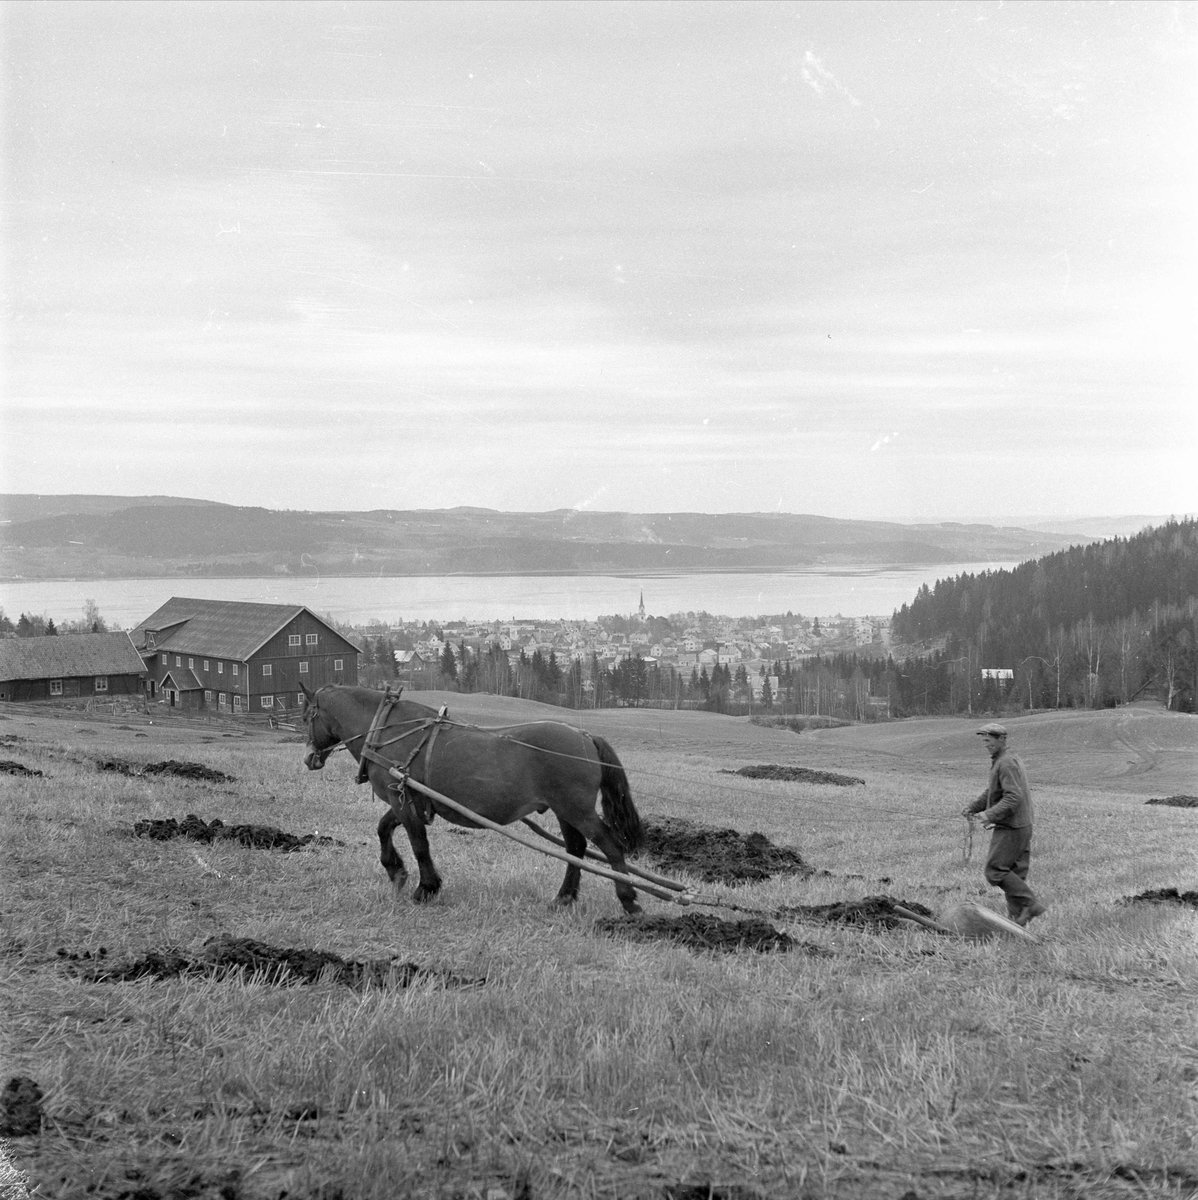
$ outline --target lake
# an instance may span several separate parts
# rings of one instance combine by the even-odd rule
[[[962,573],[1015,567],[1014,562],[935,565],[908,569],[825,571],[765,574],[712,573],[669,576],[509,576],[192,578],[13,581],[0,582],[0,605],[14,622],[21,612],[47,615],[59,623],[80,618],[85,599],[93,599],[108,622],[132,628],[172,596],[306,605],[315,612],[348,624],[421,620],[592,620],[601,615],[635,613],[642,595],[649,616],[691,611],[738,617],[790,612],[807,616],[887,616],[914,596],[920,585]]]

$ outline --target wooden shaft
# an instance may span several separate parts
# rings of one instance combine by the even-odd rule
[[[628,874],[637,876],[675,891],[682,892],[688,891],[687,885],[631,864],[627,864],[626,869]],[[564,848],[566,844],[529,818],[525,817],[521,821],[544,839]],[[585,857],[604,863],[610,862],[606,856],[588,848],[585,852]]]
[[[613,881],[624,883],[658,898],[683,905],[689,905],[690,899],[686,895],[665,890],[616,871],[598,866],[559,850],[543,847],[523,838],[509,829],[484,817],[444,795],[406,776],[397,768],[391,767],[390,774],[438,802],[468,818],[471,822],[499,833],[517,843]]]

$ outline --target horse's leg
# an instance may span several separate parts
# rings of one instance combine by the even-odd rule
[[[585,818],[576,822],[579,831],[592,841],[604,854],[613,870],[623,874],[627,874],[623,847],[618,838],[592,808]],[[633,915],[639,914],[642,910],[636,899],[635,889],[629,883],[615,882],[616,893],[626,913]],[[563,832],[566,827],[563,823]]]
[[[408,874],[401,857],[396,850],[392,840],[392,833],[400,822],[392,808],[388,806],[386,813],[380,820],[378,826],[378,834],[380,845],[380,860],[387,872],[389,878],[397,891],[404,887]]]
[[[402,822],[407,832],[419,869],[420,882],[413,894],[414,902],[423,903],[435,897],[442,885],[442,881],[433,863],[425,825],[410,800],[404,810]]]
[[[578,896],[581,874],[580,867],[568,863],[563,882],[554,901],[554,905],[563,906],[574,903]],[[560,817],[559,822],[567,853],[577,858],[585,857],[587,839],[581,832]]]

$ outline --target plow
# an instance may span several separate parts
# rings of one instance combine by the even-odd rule
[[[623,874],[613,869],[604,855],[588,847],[583,858],[573,855],[565,849],[565,843],[528,817],[521,818],[522,824],[535,833],[542,842],[537,842],[506,826],[490,820],[448,796],[413,778],[400,767],[390,766],[389,771],[400,788],[413,789],[429,799],[453,811],[478,827],[496,832],[520,845],[611,881],[625,884],[665,902],[684,907],[696,906],[723,909],[765,918],[780,919],[794,918],[793,912],[748,906],[714,895],[698,891],[679,881],[630,863]],[[1038,945],[1036,937],[1006,918],[978,904],[964,903],[956,905],[933,919],[897,904],[890,904],[889,909],[895,917],[941,935],[972,940],[986,940],[999,935]]]

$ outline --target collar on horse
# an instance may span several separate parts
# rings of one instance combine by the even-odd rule
[[[435,717],[419,722],[414,727],[384,742],[379,741],[394,705],[401,699],[402,687],[393,690],[388,683],[366,735],[360,754],[359,769],[356,782],[360,784],[368,781],[369,765],[373,762],[389,771],[398,764],[380,753],[383,747],[423,733],[398,770],[405,772],[423,748],[425,751],[425,784],[431,786],[432,751],[441,726],[448,722],[448,708],[443,704]]]

